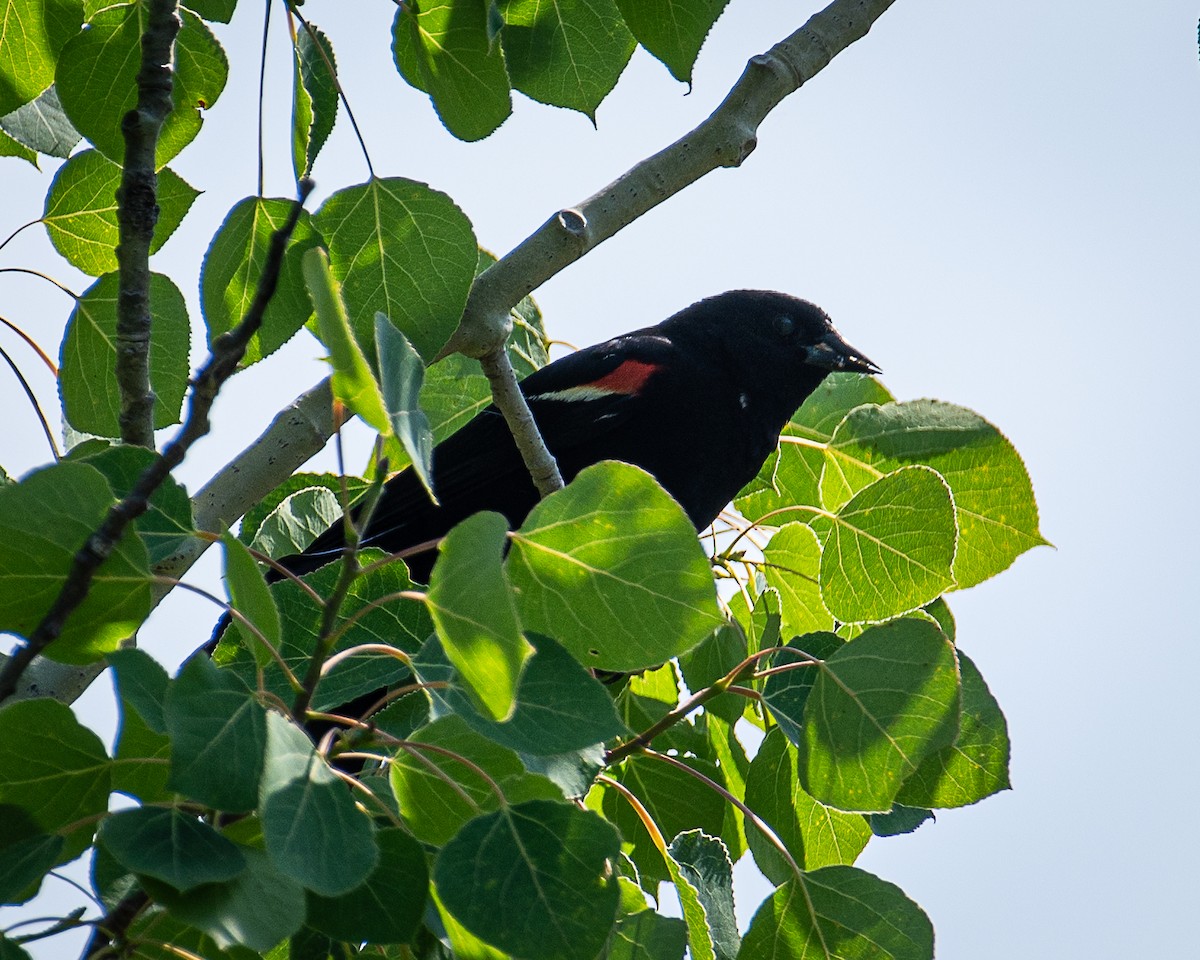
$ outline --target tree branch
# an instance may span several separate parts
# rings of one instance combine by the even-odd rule
[[[116,375],[121,401],[119,420],[122,442],[154,448],[154,395],[150,382],[151,312],[149,254],[159,210],[157,203],[156,149],[162,125],[173,108],[172,58],[174,43],[181,26],[176,0],[149,0],[147,25],[141,37],[141,64],[137,78],[137,106],[124,115],[121,126],[125,142],[125,151],[121,182],[116,192],[119,241],[116,252],[119,269],[119,285],[117,305]]]
[[[483,361],[493,388],[493,396],[516,439],[526,464],[542,495],[562,485],[554,461],[537,430],[523,396],[505,387],[515,377],[503,346],[512,324],[508,313],[515,304],[567,266],[659,204],[715,169],[740,165],[756,147],[758,126],[781,101],[826,67],[837,54],[862,37],[895,0],[835,0],[802,27],[763,54],[751,58],[744,71],[721,105],[701,124],[672,145],[641,162],[576,208],[560,210],[520,245],[481,274],[472,287],[462,319],[441,355],[460,352]]]
[[[286,224],[274,233],[254,300],[240,324],[216,340],[209,358],[194,380],[186,419],[176,436],[141,475],[131,491],[111,508],[103,522],[76,554],[61,591],[49,610],[27,640],[0,668],[0,703],[12,695],[24,671],[60,634],[69,616],[86,598],[96,571],[112,551],[130,523],[147,510],[150,496],[184,458],[189,448],[210,430],[209,413],[222,384],[234,373],[250,339],[260,328],[266,308],[274,294],[287,245],[312,187],[311,181],[301,181],[298,196]]]
[[[718,109],[691,133],[639,164],[577,207],[557,212],[531,236],[481,274],[474,282],[461,323],[441,355],[459,352],[480,358],[493,386],[493,396],[514,433],[532,477],[541,477],[539,491],[554,489],[557,468],[534,425],[520,391],[510,389],[516,378],[502,345],[511,327],[510,310],[525,296],[606,239],[667,198],[718,167],[738,165],[755,148],[757,126],[778,103],[826,66],[839,52],[862,37],[895,0],[836,0],[765,54],[754,57]],[[232,522],[322,447],[333,432],[327,378],[282,411],[265,433],[200,490],[193,501],[197,529],[212,531]],[[72,701],[103,667],[73,667],[39,659],[21,692]],[[196,539],[155,572],[178,578],[209,545]]]

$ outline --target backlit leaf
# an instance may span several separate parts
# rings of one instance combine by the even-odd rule
[[[56,600],[77,552],[100,525],[114,501],[112,489],[98,470],[85,464],[64,462],[28,474],[20,483],[0,486],[0,630],[28,637]],[[89,663],[112,651],[134,632],[151,609],[147,551],[137,536],[123,537],[94,574],[88,595],[66,621],[59,637],[47,648],[46,655],[63,663]]]
[[[899,469],[863,488],[837,511],[826,539],[820,565],[821,596],[826,608],[841,622],[881,621],[927,604],[953,585],[952,569],[956,539],[954,508],[949,490],[941,476],[930,468],[917,466]]]
[[[421,183],[399,178],[378,179],[340,190],[327,199],[316,215],[316,224],[328,245],[332,273],[340,283],[356,337],[361,345],[372,345],[375,313],[384,311],[428,362],[437,354],[459,322],[473,278],[477,259],[477,246],[470,222],[449,197]]]
[[[43,219],[48,233],[57,250],[75,267],[94,277],[118,269],[116,250],[119,239],[116,192],[121,180],[121,168],[96,150],[87,150],[76,154],[60,167],[47,195]],[[200,193],[167,167],[158,171],[157,200],[159,212],[150,249],[151,254],[157,252],[176,229]]]
[[[512,110],[509,80],[501,45],[492,41],[488,34],[488,15],[490,0],[424,0],[419,4],[405,4],[397,11],[392,30],[394,59],[401,74],[413,86],[429,94],[439,117],[451,133],[462,140],[473,141],[488,136],[508,117]]]
[[[1046,542],[1039,533],[1037,509],[1030,480],[1021,458],[1008,439],[987,421],[968,409],[932,399],[857,409],[836,429],[820,485],[825,508],[835,510],[869,482],[908,464],[923,464],[935,468],[948,484],[953,495],[958,527],[958,543],[953,572],[957,587],[970,587],[1006,569],[1019,554]]]
[[[709,563],[682,508],[643,470],[623,463],[607,462],[586,468],[564,489],[545,498],[535,507],[513,539],[508,565],[524,627],[553,636],[588,667],[629,671],[656,665],[699,644],[722,620],[717,610]]]
[[[738,960],[839,960],[858,957],[864,960],[933,960],[933,928],[924,912],[897,887],[859,869],[847,866],[831,866],[796,878],[779,887],[758,909],[746,934]]]
[[[961,704],[958,665],[953,647],[933,622],[915,619],[903,619],[867,629],[861,636],[842,646],[823,663],[805,705],[797,765],[800,783],[809,794],[824,803],[847,811],[888,812],[905,782],[929,755],[953,743],[958,733]]]
[[[60,388],[65,416],[75,429],[103,437],[119,437],[120,396],[115,374],[117,317],[118,275],[110,272],[101,277],[84,292],[70,315],[60,357]],[[154,424],[157,429],[178,423],[189,376],[190,324],[183,295],[167,275],[150,274],[151,341],[149,363],[151,385],[155,393]]]

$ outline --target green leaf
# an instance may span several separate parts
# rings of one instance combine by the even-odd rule
[[[248,687],[230,671],[217,669],[202,650],[188,660],[168,690],[164,707],[164,716],[172,744],[170,787],[203,804],[221,810],[236,812],[252,810],[258,805],[258,790],[266,744],[266,714]]]
[[[76,430],[104,437],[119,437],[120,396],[116,379],[118,274],[112,272],[99,278],[81,296],[69,318],[60,358],[60,389],[65,417]],[[149,366],[151,385],[155,393],[154,424],[157,429],[178,423],[189,376],[190,324],[183,295],[168,277],[153,272],[150,276],[150,297],[152,320]]]
[[[324,897],[309,893],[307,924],[335,939],[355,943],[365,941],[375,944],[409,943],[419,928],[427,902],[429,881],[425,855],[420,845],[401,828],[380,829],[376,835],[380,852],[379,863],[363,884],[340,897]]]
[[[101,525],[114,499],[109,485],[98,471],[84,464],[64,462],[30,473],[20,483],[0,486],[0,630],[28,637],[58,597],[77,551]],[[58,638],[46,649],[46,655],[62,663],[89,663],[114,650],[135,631],[151,610],[147,551],[137,537],[122,538],[95,573],[87,597],[68,618]]]
[[[679,666],[688,690],[698,692],[708,687],[728,674],[745,659],[748,653],[746,637],[740,626],[735,621],[719,627],[695,649],[679,658]],[[732,694],[722,694],[704,704],[705,712],[715,713],[730,723],[736,722],[744,710],[745,702],[742,697]]]
[[[744,800],[746,793],[746,781],[750,762],[742,745],[734,731],[734,724],[726,721],[714,713],[706,711],[703,724],[707,742],[707,751],[716,761],[724,787],[735,797]],[[731,861],[736,863],[747,850],[744,815],[736,805],[726,803],[721,837],[729,852]]]
[[[869,629],[836,651],[822,666],[806,703],[797,769],[801,785],[817,800],[845,811],[889,812],[903,784],[929,755],[953,743],[958,733],[960,709],[959,673],[954,648],[935,625],[925,620],[903,619]]]
[[[437,501],[431,479],[433,439],[428,420],[419,403],[419,396],[423,381],[425,368],[422,359],[405,336],[391,322],[385,314],[378,312],[375,317],[375,339],[384,401],[393,432],[400,440],[411,464],[435,505]]]
[[[758,909],[746,934],[738,960],[833,960],[837,958],[867,958],[885,960],[933,960],[933,928],[924,912],[897,887],[859,869],[846,866],[831,866],[793,880],[778,888]]]
[[[267,644],[278,651],[282,637],[282,631],[279,613],[262,571],[245,546],[226,529],[221,536],[224,561],[224,576],[232,605],[249,620],[250,624],[258,630]],[[253,631],[243,626],[235,619],[231,625],[241,636],[243,642],[252,652],[259,667],[264,666],[272,660],[271,652]]]
[[[783,430],[778,452],[765,463],[757,478],[746,487],[735,501],[735,506],[747,518],[756,520],[769,512],[788,509],[796,505],[816,506],[820,505],[819,482],[825,459],[825,446],[845,415],[862,404],[882,404],[892,400],[891,394],[874,378],[852,373],[833,373],[811,394]],[[807,519],[807,510],[798,517]]]
[[[609,871],[609,862],[619,854],[619,838],[612,826],[593,813],[568,804],[534,800],[475,817],[442,849],[435,862],[434,875],[440,896],[447,909],[472,933],[507,953],[534,960],[592,960],[604,944],[614,924],[619,896],[618,883]]]
[[[386,644],[414,654],[433,629],[425,605],[406,598],[379,604],[377,599],[411,589],[413,585],[402,562],[393,562],[354,579],[340,613],[346,618],[354,616],[370,603],[371,611],[363,613],[339,636],[331,652],[337,653],[362,644]],[[402,680],[410,674],[407,666],[393,656],[378,654],[360,654],[343,661],[322,677],[314,693],[312,709],[328,710],[345,705],[356,698]],[[304,675],[319,634],[323,609],[303,588],[287,580],[272,584],[272,592],[281,615],[284,636],[279,652],[294,674]],[[255,684],[257,671],[252,657],[239,645],[222,645],[223,664],[240,675],[247,685]],[[339,565],[328,565],[303,578],[319,595],[327,597],[340,575]],[[289,702],[295,694],[277,665],[272,662],[264,671],[264,688]],[[384,555],[380,551],[363,551],[359,561],[370,564]]]
[[[659,851],[665,863],[669,881],[675,890],[687,931],[689,954],[692,960],[716,960],[712,933],[709,928],[705,907],[696,888],[667,850],[660,847]]]
[[[501,125],[512,110],[508,75],[501,46],[489,38],[488,23],[490,0],[424,0],[419,4],[403,5],[397,12],[392,29],[394,58],[401,75],[413,86],[429,94],[440,119],[450,132],[461,140],[474,141],[486,137]]]
[[[234,880],[218,884],[206,884],[182,894],[168,885],[147,879],[142,880],[146,891],[174,917],[207,934],[222,950],[241,945],[254,951],[265,952],[300,929],[305,919],[304,888],[292,877],[275,867],[263,851],[246,848],[242,850],[247,866]]]
[[[172,477],[167,477],[151,496],[148,510],[134,521],[134,527],[145,546],[151,566],[164,562],[182,548],[194,535],[191,503],[186,490]],[[104,475],[115,494],[120,497],[128,495],[142,474],[156,459],[155,452],[142,447],[107,444],[95,454],[76,447],[71,453],[72,458],[78,450],[82,453],[81,461],[97,469]]]
[[[512,86],[538,102],[578,110],[594,120],[596,108],[613,88],[629,60],[636,44],[613,0],[499,0],[498,6],[505,23],[501,38]]]
[[[618,776],[619,782],[639,799],[664,837],[673,837],[691,830],[700,830],[711,837],[721,834],[724,817],[724,802],[721,796],[696,778],[670,764],[651,758],[634,756],[626,760]],[[620,831],[625,844],[633,846],[630,854],[644,880],[672,880],[664,856],[624,796],[609,788],[604,791],[603,808],[605,815]],[[719,783],[722,777],[713,764],[700,758],[689,757],[683,762]]]
[[[0,804],[21,807],[45,834],[57,833],[71,824],[81,824],[65,835],[65,844],[57,862],[71,861],[90,846],[95,826],[94,819],[107,810],[112,764],[96,734],[79,723],[68,706],[50,699],[42,698],[11,703],[0,709]]]
[[[163,707],[169,682],[166,672],[162,666],[144,651],[134,648],[127,648],[109,653],[105,659],[113,669],[120,700],[137,711],[150,729],[158,733],[166,733],[166,727]]]
[[[713,951],[718,960],[735,960],[741,941],[734,912],[732,865],[727,849],[720,839],[705,835],[702,831],[694,830],[677,835],[669,844],[668,852],[679,868],[680,874],[694,889],[703,908]],[[694,947],[692,955],[697,958]]]
[[[1037,508],[1028,472],[1012,444],[994,426],[970,410],[930,399],[857,409],[838,428],[832,440],[821,485],[822,497],[827,509],[835,509],[876,478],[909,464],[924,464],[937,470],[949,485],[954,500],[959,534],[953,570],[955,584],[962,589],[986,580],[1007,568],[1021,553],[1048,542],[1039,533]]]
[[[232,329],[245,317],[257,292],[272,236],[286,221],[294,204],[293,200],[250,197],[238,202],[226,217],[207,250],[201,272],[200,290],[202,311],[207,329],[207,340],[210,348],[218,336]],[[240,365],[247,366],[270,355],[291,339],[312,314],[312,305],[306,293],[302,268],[303,254],[320,243],[309,213],[303,212],[289,241],[275,292],[265,312],[262,327],[251,339]]]
[[[802,523],[787,523],[773,535],[763,552],[764,564],[763,572],[767,585],[778,590],[781,602],[781,625],[786,637],[833,629],[833,619],[822,602],[820,583],[821,546],[812,528]]]
[[[110,6],[95,13],[88,22],[88,29],[76,33],[62,48],[55,77],[57,91],[64,111],[78,130],[101,152],[117,163],[124,162],[125,144],[121,129],[122,117],[137,105],[136,79],[141,59],[140,42],[146,8],[139,2]],[[201,111],[212,107],[223,91],[229,72],[225,53],[207,26],[193,12],[180,8],[182,27],[176,40],[174,56],[172,110],[163,123],[156,150],[156,166],[164,166],[196,137],[202,125]]]
[[[63,110],[55,86],[50,86],[31,102],[4,116],[0,116],[0,128],[14,140],[36,152],[63,159],[69,157],[73,149],[83,137],[70,122]]]
[[[0,804],[0,904],[17,904],[26,902],[38,894],[43,878],[61,860],[64,837],[45,833],[27,810],[11,804]]]
[[[455,354],[439,361],[425,371],[419,402],[429,421],[435,444],[441,442],[492,403],[491,388],[478,360]],[[523,378],[548,363],[548,339],[541,314],[535,302],[527,296],[511,310],[512,331],[506,343],[506,350],[518,378]],[[391,471],[401,470],[407,462],[407,454],[398,442],[390,440],[384,445]],[[494,256],[480,249],[477,268],[480,273],[496,261]]]
[[[640,905],[640,909],[626,909],[627,905],[622,902],[622,914],[601,957],[605,960],[683,960],[687,946],[687,926],[680,919],[665,917],[646,907],[644,893],[631,881],[620,877],[622,891],[632,888],[638,900],[630,902]]]
[[[0,0],[0,24],[4,25],[0,46],[0,115],[4,115],[33,100],[53,82],[56,62],[65,43],[78,33],[83,17],[81,0]]]
[[[873,835],[867,821],[861,814],[846,813],[821,803],[804,791],[798,780],[796,752],[780,729],[773,729],[767,735],[750,764],[745,793],[745,802],[768,823],[802,869],[812,870],[831,865],[848,865],[854,862]],[[747,828],[747,843],[759,868],[772,883],[779,885],[792,878],[794,873],[775,847],[757,829]]]
[[[116,193],[121,181],[121,168],[95,150],[86,150],[72,156],[58,171],[47,195],[43,220],[51,240],[60,254],[81,271],[96,277],[117,269],[116,247],[119,241]],[[151,254],[158,251],[179,225],[200,192],[165,166],[158,173],[157,200],[159,211],[150,250]]]
[[[391,429],[380,388],[351,330],[345,305],[337,282],[330,271],[329,262],[323,250],[314,248],[305,252],[302,262],[306,285],[313,303],[321,338],[329,350],[333,372],[331,380],[333,395],[378,432],[388,434]]]
[[[173,809],[142,807],[117,813],[102,822],[98,838],[121,864],[132,871],[165,882],[181,892],[187,892],[202,884],[228,881],[245,870],[246,861],[239,847],[224,837],[206,823]]]
[[[126,794],[145,803],[160,803],[171,802],[175,799],[167,786],[170,769],[171,744],[167,736],[154,730],[128,700],[122,698],[119,730],[112,776],[112,789]]]
[[[0,157],[15,157],[25,160],[30,163],[36,168],[38,167],[38,158],[36,152],[11,137],[0,128]]]
[[[784,670],[769,675],[762,687],[762,701],[789,740],[796,744],[801,739],[805,705],[821,668],[819,664],[807,665],[810,660],[827,660],[843,646],[843,640],[834,633],[818,632],[796,637],[772,657],[769,664],[772,669],[795,665],[792,669]]]
[[[316,215],[317,226],[328,244],[332,274],[339,281],[359,344],[372,343],[375,312],[385,312],[429,363],[458,325],[474,275],[478,249],[470,222],[449,197],[425,185],[400,178],[374,179],[364,184],[340,190],[327,199]]]
[[[757,597],[751,600],[748,592],[740,591],[734,595],[729,605],[731,612],[747,636],[748,652],[754,653],[780,645],[784,642],[781,635],[781,599],[778,590],[764,586]]]
[[[564,798],[572,800],[582,799],[594,785],[597,776],[605,766],[605,751],[602,743],[597,743],[588,747],[566,753],[547,756],[521,753],[521,759],[527,770],[545,777],[556,785]]]
[[[907,805],[925,808],[957,807],[975,803],[993,794],[1010,788],[1008,768],[1010,747],[1005,718],[974,663],[960,650],[958,654],[962,683],[962,712],[958,737],[952,745],[942,748],[925,759],[899,792],[898,800]]]
[[[293,127],[293,167],[297,181],[310,175],[316,158],[332,131],[337,116],[338,100],[335,56],[327,36],[310,22],[307,28],[301,23],[296,36],[292,123]]]
[[[934,818],[932,810],[905,806],[901,804],[894,804],[892,810],[885,814],[871,814],[868,818],[872,834],[876,836],[887,837],[912,833],[925,822]]]
[[[545,498],[533,509],[514,539],[507,565],[524,627],[553,636],[588,667],[631,672],[653,666],[696,646],[723,621],[716,607],[713,580],[708,560],[684,511],[648,473],[624,463],[606,462],[585,468],[566,488]]]
[[[348,789],[317,753],[304,731],[274,711],[267,714],[267,744],[260,790],[260,815],[268,854],[279,870],[315,893],[328,897],[347,893],[362,884],[377,866],[379,856],[370,819],[358,809]]]
[[[617,5],[628,27],[641,45],[666,65],[675,78],[690,85],[692,80],[692,68],[704,40],[729,1],[727,0],[617,0]]]
[[[493,722],[477,712],[462,690],[438,640],[434,637],[422,648],[413,666],[422,681],[446,683],[446,688],[427,690],[435,703],[462,718],[471,728],[498,743],[520,753],[540,757],[551,757],[579,750],[628,732],[618,716],[612,700],[605,688],[556,642],[536,633],[527,636],[536,652],[526,663],[519,680],[515,697],[515,710],[510,718],[502,723]]]
[[[30,955],[23,948],[0,933],[0,960],[31,960]]]
[[[401,813],[419,841],[437,846],[445,844],[472,818],[481,813],[498,809],[502,802],[496,788],[508,803],[561,797],[559,789],[544,777],[527,772],[516,754],[473,731],[458,716],[446,716],[417,731],[409,740],[410,745],[396,755],[390,769],[391,785]]]
[[[188,7],[205,20],[225,23],[229,23],[236,7],[237,0],[189,0]]]
[[[956,538],[953,501],[943,478],[931,468],[916,466],[899,469],[863,488],[835,514],[824,545],[820,569],[821,595],[825,606],[836,619],[845,622],[879,621],[913,610],[933,600],[954,584],[952,570]]]
[[[431,899],[437,911],[437,918],[441,923],[452,950],[451,956],[459,960],[508,960],[507,955],[495,949],[473,934],[456,919],[445,907],[438,896],[436,884],[430,886]]]
[[[511,717],[516,707],[515,696],[523,666],[533,649],[523,637],[512,592],[501,563],[508,521],[499,514],[485,512],[476,514],[453,528],[440,544],[438,561],[434,566],[426,602],[447,657],[461,675],[474,702],[491,720],[502,721]]]
[[[939,626],[948,639],[953,643],[956,638],[956,627],[954,617],[944,598],[939,598],[923,608],[924,613],[930,616]]]
[[[248,509],[242,520],[239,532],[239,540],[250,546],[257,538],[257,532],[268,516],[291,495],[304,489],[321,487],[327,489],[337,497],[341,497],[343,479],[335,474],[298,473],[293,475]],[[370,486],[357,477],[345,477],[344,481],[347,495],[351,503]],[[340,517],[341,509],[339,500],[338,513]]]
[[[305,488],[292,493],[276,506],[261,522],[250,545],[252,549],[275,559],[301,553],[324,532],[340,520],[342,513],[335,494],[325,486]]]

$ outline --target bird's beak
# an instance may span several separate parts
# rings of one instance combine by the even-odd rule
[[[808,349],[807,363],[833,371],[848,371],[874,375],[882,372],[870,359],[844,341],[837,332],[832,330]]]

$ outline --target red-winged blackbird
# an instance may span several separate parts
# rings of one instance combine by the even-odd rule
[[[823,310],[811,303],[775,291],[731,291],[697,302],[663,322],[575,352],[536,371],[520,384],[533,416],[566,482],[588,465],[607,459],[625,461],[649,471],[682,506],[698,530],[703,530],[756,474],[777,444],[780,432],[795,411],[831,371],[879,372],[872,362],[841,339]],[[361,542],[392,553],[444,536],[453,525],[480,510],[501,512],[515,529],[539,498],[501,413],[491,406],[433,450],[432,481],[441,505],[435,507],[413,471],[404,471],[386,483]],[[337,558],[343,543],[343,525],[338,523],[302,553],[281,561],[291,571],[304,574]],[[426,582],[436,554],[432,549],[407,560],[414,579]]]

